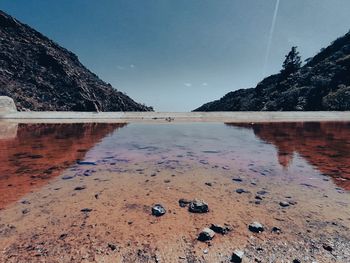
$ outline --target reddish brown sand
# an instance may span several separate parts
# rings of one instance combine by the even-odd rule
[[[73,164],[60,171],[61,176],[52,177],[39,187],[33,189],[16,202],[8,203],[0,213],[0,262],[229,262],[233,251],[237,249],[245,251],[244,262],[291,262],[295,259],[305,262],[350,262],[350,197],[349,192],[335,185],[321,169],[309,164],[307,158],[296,152],[287,165],[281,165],[275,147],[257,138],[249,130],[220,124],[176,124],[162,125],[132,124],[117,131],[92,147],[99,139],[88,145],[84,143],[85,138],[91,142],[91,136],[82,136],[78,139],[88,151],[84,160],[94,163]],[[198,232],[213,223],[230,225],[233,230],[226,235],[218,234],[208,243],[197,241]],[[179,198],[204,199],[209,205],[209,212],[205,214],[193,214],[178,205]],[[165,215],[157,218],[151,215],[151,206],[157,203],[164,205],[167,211]],[[248,225],[257,220],[264,225],[265,231],[259,234],[248,231]],[[52,140],[38,139],[46,151],[38,154],[46,156],[57,139],[49,136]],[[342,166],[337,162],[327,163],[334,170],[344,169],[349,159],[343,159]],[[266,190],[260,204],[256,204],[256,192]],[[294,205],[284,208],[279,205],[279,201],[293,201]],[[71,152],[67,151],[67,159],[78,158],[71,153],[82,147],[77,147]],[[109,134],[109,128],[100,126],[101,133]],[[281,233],[272,233],[272,227],[280,227]],[[249,192],[240,194],[235,191],[240,188]],[[15,186],[6,189],[14,192]],[[232,178],[242,178],[240,183]],[[81,212],[88,207],[91,212]],[[338,153],[344,147],[339,144]],[[81,190],[73,190],[77,187],[85,188]],[[328,245],[333,251],[325,250]]]

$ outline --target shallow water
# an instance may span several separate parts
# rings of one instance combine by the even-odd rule
[[[0,235],[1,259],[5,262],[35,261],[62,262],[90,262],[228,262],[233,250],[240,249],[245,251],[246,262],[257,260],[264,262],[288,262],[294,259],[322,262],[345,262],[350,260],[349,242],[350,212],[350,123],[277,123],[243,124],[206,123],[134,124],[38,124],[0,125]],[[213,223],[230,225],[233,229],[227,236],[218,235],[209,243],[198,242],[196,238],[201,229]],[[210,211],[206,214],[192,214],[177,204],[180,198],[205,200],[209,205]],[[268,229],[260,234],[250,233],[246,226],[253,221],[259,221]],[[156,218],[151,215],[151,206],[159,202],[168,210],[164,216]],[[283,208],[278,204],[282,201],[290,201],[293,205]],[[274,226],[282,229],[282,233],[277,234],[270,231]],[[328,242],[333,247],[331,252],[323,248]],[[262,191],[266,192],[259,200],[255,196]],[[242,194],[236,193],[237,188],[245,190]]]

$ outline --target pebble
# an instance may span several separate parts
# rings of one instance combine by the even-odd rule
[[[86,186],[78,186],[73,189],[76,191],[80,191],[86,189]]]
[[[82,165],[96,165],[96,163],[95,162],[83,161],[78,161],[77,164]]]
[[[198,240],[203,242],[207,241],[212,240],[215,235],[215,232],[209,228],[204,228],[201,232],[198,237]]]
[[[255,222],[251,223],[248,227],[248,228],[251,232],[258,233],[263,232],[264,230],[264,229],[263,225],[258,222]]]
[[[274,233],[277,233],[278,234],[282,232],[280,228],[276,227],[273,227],[271,231]]]
[[[240,194],[244,193],[248,193],[249,192],[241,188],[240,188],[236,190],[236,193]]]
[[[189,205],[189,212],[196,213],[205,213],[209,212],[208,204],[201,200],[194,199],[196,200],[192,201],[191,202]]]
[[[109,243],[108,242],[108,247],[113,251],[117,249],[117,246],[115,244]]]
[[[288,207],[290,204],[289,203],[285,201],[282,201],[278,204],[282,207]]]
[[[152,215],[159,217],[159,216],[163,216],[166,212],[165,208],[160,204],[157,204],[153,206],[152,209]]]
[[[74,178],[74,176],[66,175],[62,177],[62,180],[69,180]]]
[[[82,211],[80,212],[88,213],[92,211],[92,209],[88,208],[84,208],[80,210]]]
[[[188,199],[180,198],[178,202],[180,207],[185,207],[191,203],[191,200],[186,200]]]
[[[323,244],[323,248],[328,251],[331,252],[333,251],[332,245],[331,247],[329,244]]]
[[[241,263],[243,259],[244,253],[244,252],[239,250],[235,250],[232,255],[231,260],[231,262],[237,263]]]
[[[238,182],[242,182],[243,180],[241,178],[237,177],[238,178],[232,178],[233,181]]]
[[[210,227],[210,229],[217,233],[219,233],[223,235],[227,234],[228,232],[232,230],[231,227],[230,227],[225,224],[224,226],[217,224],[212,224]]]
[[[26,214],[30,212],[30,210],[26,208],[27,209],[24,209],[22,210],[22,214]]]
[[[259,191],[256,193],[259,195],[264,195],[268,193],[267,191],[263,190]]]

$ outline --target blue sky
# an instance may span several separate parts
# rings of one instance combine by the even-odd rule
[[[0,0],[0,9],[12,15],[21,21],[28,24],[66,48],[77,54],[82,63],[106,81],[138,101],[153,106],[158,111],[190,111],[204,103],[221,97],[227,92],[241,88],[253,87],[262,79],[264,63],[269,33],[276,0],[92,0],[62,0],[58,1],[38,0]],[[271,74],[279,71],[285,55],[293,45],[297,45],[304,59],[313,55],[350,29],[350,0],[281,0],[276,22],[276,26],[272,41],[271,51],[265,74]]]

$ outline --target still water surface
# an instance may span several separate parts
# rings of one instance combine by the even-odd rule
[[[40,256],[56,261],[67,244],[58,246],[52,236],[81,235],[82,240],[66,241],[72,249],[63,262],[69,258],[79,261],[83,250],[88,260],[99,261],[96,251],[89,248],[92,243],[101,248],[101,257],[108,262],[110,254],[106,245],[113,241],[120,246],[119,252],[111,258],[125,262],[145,262],[155,256],[167,262],[179,262],[173,258],[185,257],[188,262],[215,262],[225,259],[231,250],[240,247],[248,247],[257,241],[248,242],[250,233],[246,233],[246,225],[253,221],[259,220],[271,227],[277,224],[287,226],[294,225],[295,229],[285,233],[284,239],[293,243],[301,233],[309,228],[303,220],[308,216],[313,225],[340,220],[342,229],[328,229],[328,224],[321,226],[329,232],[329,236],[315,235],[320,242],[337,237],[339,242],[334,249],[343,250],[341,244],[349,244],[349,236],[339,236],[338,232],[349,228],[350,152],[350,123],[268,123],[254,124],[204,123],[148,124],[36,124],[0,125],[0,224],[0,243],[6,248],[2,258],[30,259],[36,253],[24,247],[33,242],[44,243]],[[216,253],[201,253],[204,245],[194,241],[199,230],[214,221],[221,224],[226,223],[236,228],[236,235],[212,245]],[[201,198],[210,204],[211,214],[205,217],[189,215],[187,211],[178,207],[177,201],[181,198]],[[336,256],[325,254],[321,251],[306,252],[304,256],[324,260],[344,260],[350,257],[345,251]],[[155,219],[149,214],[150,208],[154,203],[162,203],[170,211],[160,219]],[[277,203],[286,199],[292,199],[298,204],[287,210],[281,210]],[[255,203],[255,192],[261,190],[271,194],[259,203]],[[80,210],[88,207],[92,211],[84,214],[82,227],[78,222],[82,216]],[[269,259],[275,252],[266,247],[267,252],[261,259]],[[236,189],[244,189],[247,194],[238,195]],[[253,259],[256,255],[248,249],[247,256]],[[84,228],[88,226],[95,228],[93,234]],[[271,236],[267,235],[261,239],[271,242]],[[311,238],[303,237],[304,242],[309,245]],[[79,241],[89,245],[77,248]],[[136,248],[143,252],[133,254]],[[87,232],[90,238],[83,238]]]

